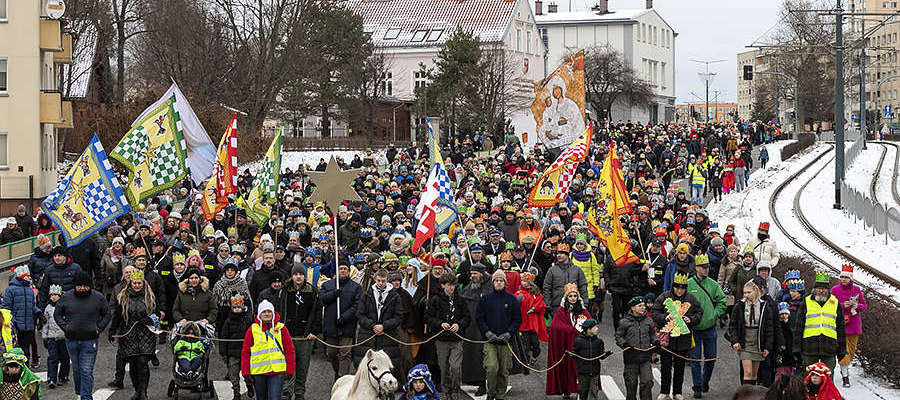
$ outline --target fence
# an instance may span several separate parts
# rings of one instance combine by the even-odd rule
[[[886,204],[877,203],[874,199],[870,199],[867,194],[850,187],[844,179],[841,184],[841,202],[844,210],[848,212],[867,226],[873,228],[873,234],[885,235],[885,245],[889,238],[894,241],[900,241],[900,211],[893,207],[888,208]],[[862,137],[858,137],[845,153],[846,165],[850,166],[861,153],[863,148]]]

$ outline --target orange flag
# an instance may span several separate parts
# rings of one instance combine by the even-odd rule
[[[235,112],[223,135],[217,153],[213,174],[205,185],[202,196],[201,207],[207,220],[212,220],[217,213],[228,205],[227,195],[237,193],[237,157],[236,152],[237,136],[237,116]]]
[[[620,266],[630,262],[639,262],[639,258],[631,250],[631,242],[621,223],[620,216],[631,213],[632,211],[622,174],[620,161],[616,153],[614,145],[611,141],[608,153],[599,177],[597,190],[598,199],[595,205],[589,210],[587,220],[589,229],[609,250],[616,264]]]

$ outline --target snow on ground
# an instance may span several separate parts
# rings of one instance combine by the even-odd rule
[[[877,199],[881,204],[885,204],[888,208],[892,207],[897,208],[900,212],[900,205],[894,200],[891,186],[893,183],[892,177],[896,174],[895,167],[896,156],[897,148],[889,145],[880,145],[887,149],[886,157],[884,161],[876,188],[876,193]]]
[[[841,376],[839,370],[834,372],[835,383],[844,399],[863,399],[886,400],[900,400],[900,389],[891,389],[892,385],[891,383],[865,375],[861,367],[854,361],[850,369],[850,374],[851,388],[845,388],[841,386]]]
[[[299,164],[304,164],[308,167],[314,169],[318,164],[321,158],[328,162],[331,155],[343,160],[349,164],[353,159],[355,155],[359,155],[362,159],[365,155],[365,151],[361,150],[334,150],[330,151],[324,150],[310,150],[308,151],[292,151],[282,152],[282,160],[281,164],[282,170],[289,168],[293,171],[297,171]],[[249,168],[253,173],[260,168],[262,164],[262,159],[256,161],[244,164],[239,167],[239,172]],[[373,152],[376,157],[376,164],[381,165],[387,163],[385,155],[385,150],[378,150]]]
[[[851,165],[849,165],[845,173],[845,181],[850,187],[855,189],[861,193],[867,198],[871,198],[870,189],[870,185],[880,158],[882,154],[885,150],[885,146],[873,143],[869,143],[866,149],[862,150],[859,155]],[[822,176],[826,174],[823,170]],[[833,176],[833,166],[831,169]]]

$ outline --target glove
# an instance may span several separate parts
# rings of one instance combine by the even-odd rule
[[[498,336],[498,340],[502,343],[507,343],[511,340],[511,336],[510,333],[506,332],[505,332]]]
[[[341,297],[342,293],[342,289],[336,289],[334,292],[336,297]]]
[[[535,311],[534,307],[531,307],[527,312],[527,314],[531,314],[535,312]]]
[[[601,360],[603,360],[612,355],[612,352],[610,351],[605,351],[600,357]]]
[[[485,335],[486,339],[491,343],[495,343],[498,339],[497,335],[490,331],[487,331]]]

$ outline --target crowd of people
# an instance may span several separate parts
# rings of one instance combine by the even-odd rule
[[[754,162],[753,149],[761,148],[756,159],[763,167],[769,158],[762,144],[780,138],[780,128],[774,124],[642,125],[628,122],[598,128],[586,159],[579,164],[565,202],[546,209],[528,207],[528,190],[557,154],[539,147],[525,155],[514,133],[497,140],[496,150],[482,151],[483,141],[456,137],[443,147],[459,219],[415,254],[410,250],[416,227],[416,205],[429,170],[427,151],[389,147],[383,156],[370,150],[350,160],[338,160],[342,167],[361,169],[352,184],[363,200],[325,205],[306,201],[315,188],[307,169],[326,170],[324,157],[315,168],[301,165],[283,170],[278,201],[267,223],[257,226],[236,201],[209,221],[204,218],[198,193],[188,183],[158,194],[76,246],[52,245],[46,215],[33,219],[22,206],[0,234],[2,243],[39,235],[29,264],[17,267],[0,304],[5,348],[0,398],[33,399],[41,395],[32,373],[46,353],[47,389],[65,386],[70,380],[82,400],[92,399],[94,365],[101,336],[117,344],[114,388],[123,388],[127,363],[135,400],[145,400],[158,345],[170,342],[176,363],[175,373],[187,380],[204,374],[215,347],[227,368],[235,399],[241,399],[241,379],[259,400],[305,399],[311,355],[322,346],[336,378],[353,374],[369,348],[389,354],[402,399],[468,398],[459,391],[462,383],[476,386],[490,399],[506,399],[509,375],[544,370],[537,360],[547,351],[546,395],[594,399],[598,397],[601,360],[621,351],[627,399],[682,399],[685,367],[690,366],[693,397],[705,396],[713,376],[719,336],[739,353],[740,385],[769,387],[798,386],[803,390],[794,399],[840,399],[832,378],[838,358],[844,386],[850,386],[848,370],[861,329],[860,316],[866,302],[847,265],[838,286],[829,287],[826,273],[818,273],[811,292],[795,269],[779,279],[771,273],[781,257],[764,221],[754,237],[743,237],[729,224],[724,229],[704,211],[705,203],[744,189]],[[611,140],[616,143],[633,212],[623,220],[639,262],[617,265],[601,241],[589,231],[585,217],[598,200],[597,179]],[[615,330],[615,347],[597,336],[603,323]],[[240,190],[247,191],[255,178],[247,169],[239,177]],[[661,388],[655,391],[650,364],[660,362]]]

